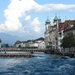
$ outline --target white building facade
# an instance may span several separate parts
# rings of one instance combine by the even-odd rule
[[[39,49],[45,49],[45,45],[44,38],[39,38],[35,40],[22,41],[18,41],[20,40],[16,41],[15,46],[16,47],[20,47],[22,48],[27,47],[31,47],[29,48],[33,47]]]

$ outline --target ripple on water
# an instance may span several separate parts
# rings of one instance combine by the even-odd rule
[[[0,75],[74,75],[75,73],[74,69],[75,71],[75,59],[62,59],[64,60],[59,59],[55,59],[49,56],[43,55],[39,55],[39,56],[31,58],[15,58],[9,59],[11,58],[7,59],[8,58],[4,59],[0,59]]]

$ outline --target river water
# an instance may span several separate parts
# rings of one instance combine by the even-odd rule
[[[50,55],[40,54],[36,54],[35,53],[36,57],[28,58],[0,58],[0,75],[75,75],[75,58],[61,59],[61,55],[60,57],[55,57],[57,56],[54,57]]]

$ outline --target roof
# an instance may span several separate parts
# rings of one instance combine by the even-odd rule
[[[21,41],[17,40],[15,43],[16,46],[16,44],[25,43],[38,43],[36,42],[40,40],[44,41],[44,39],[45,38],[41,37],[40,38],[33,40]]]
[[[64,32],[71,31],[69,30],[74,30],[75,28],[75,20],[66,20],[62,23],[59,23],[59,27],[58,32],[61,32],[59,31],[64,30]]]
[[[64,22],[65,28],[65,30],[67,30],[69,26],[69,25],[73,25],[74,28],[75,26],[75,20],[67,20]],[[71,27],[70,26],[70,28],[71,28]]]
[[[61,21],[61,18],[59,16],[58,21]]]
[[[58,19],[58,17],[56,15],[54,18],[54,21],[57,21]]]
[[[36,41],[43,40],[44,42],[44,38],[42,37],[39,38],[34,41]]]
[[[64,32],[71,31],[71,30],[75,30],[75,27],[71,27],[73,28],[66,29]]]
[[[61,21],[61,20],[60,16],[59,19],[56,15],[53,20],[55,21],[59,20],[57,21]]]
[[[48,19],[47,18],[46,23],[50,23],[50,20]]]
[[[62,22],[57,25],[59,25],[58,30],[59,33],[61,30],[65,30],[64,26],[64,22],[63,24]]]
[[[49,23],[50,23],[50,21],[47,15],[47,20],[44,22]]]

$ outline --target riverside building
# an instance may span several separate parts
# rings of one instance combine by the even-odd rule
[[[63,48],[59,45],[61,45],[61,41],[66,34],[70,32],[72,32],[75,36],[75,20],[66,20],[63,22],[62,23],[60,17],[55,16],[53,20],[53,25],[51,25],[51,23],[48,17],[47,16],[47,20],[45,22],[45,30],[44,34],[45,38],[45,45],[46,47],[49,46],[49,48],[57,49],[61,52]]]

